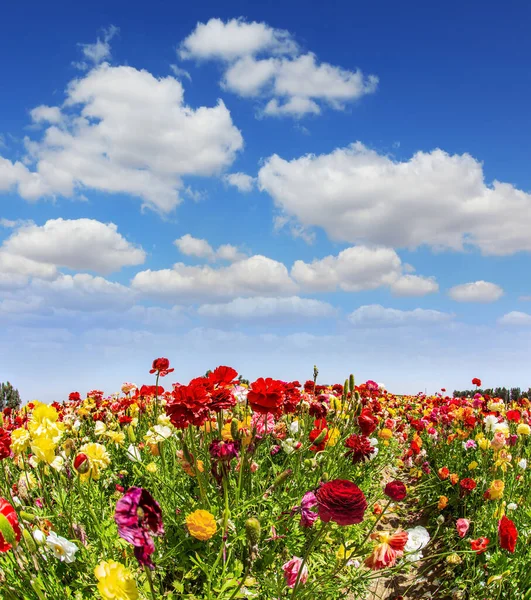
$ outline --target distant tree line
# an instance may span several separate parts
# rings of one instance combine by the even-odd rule
[[[20,407],[21,401],[20,396],[18,390],[13,387],[10,382],[0,384],[0,412],[6,408],[17,409]]]
[[[501,398],[508,402],[511,401],[517,401],[523,398],[527,398],[531,400],[531,388],[528,389],[527,392],[518,387],[512,388],[499,387],[495,388],[489,388],[487,389],[475,388],[471,390],[462,390],[464,391],[454,390],[453,395],[455,397],[473,397],[476,393],[480,393],[483,396],[487,395],[493,397]]]

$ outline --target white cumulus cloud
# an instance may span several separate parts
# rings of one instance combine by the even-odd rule
[[[498,285],[490,282],[482,281],[478,281],[457,285],[451,288],[448,292],[449,296],[454,300],[460,302],[468,302],[487,303],[496,301],[500,299],[504,293],[503,289]]]
[[[309,114],[318,114],[321,110],[320,102],[336,109],[342,109],[346,103],[375,92],[378,84],[378,79],[375,75],[366,76],[359,70],[352,71],[326,63],[320,63],[312,52],[303,53],[289,32],[273,28],[264,23],[248,22],[242,19],[232,19],[225,22],[219,19],[211,19],[206,23],[198,23],[195,29],[180,45],[180,55],[182,59],[219,60],[225,68],[221,84],[224,88],[243,97],[257,97],[270,98],[262,112],[264,115],[300,117]]]
[[[490,185],[485,184],[482,164],[470,155],[450,155],[439,149],[428,152],[417,152],[410,160],[396,161],[357,142],[345,148],[338,148],[329,154],[303,156],[292,160],[286,160],[275,154],[267,159],[258,174],[259,189],[268,192],[287,219],[293,219],[305,228],[315,226],[323,228],[331,239],[352,243],[378,244],[396,248],[414,248],[424,245],[434,248],[461,251],[468,245],[477,247],[485,255],[509,255],[519,251],[531,251],[531,195],[509,184],[495,181]]]
[[[224,180],[230,185],[237,188],[240,192],[244,193],[251,192],[255,185],[256,179],[253,177],[241,172],[237,172],[235,173],[231,173],[224,176]]]
[[[360,307],[351,313],[348,317],[349,322],[356,327],[375,328],[400,327],[434,325],[448,322],[452,319],[454,315],[435,310],[422,309],[418,308],[413,310],[402,310],[390,308],[386,308],[380,305],[367,305]]]
[[[518,311],[511,311],[500,318],[498,322],[502,325],[519,326],[531,326],[531,314],[526,313]]]
[[[220,304],[205,304],[200,306],[197,311],[199,315],[204,317],[252,321],[256,319],[287,318],[294,319],[303,318],[323,318],[336,316],[337,312],[335,308],[328,303],[313,299],[302,298],[297,296],[287,297],[261,297],[237,298],[228,303]]]
[[[74,270],[90,270],[105,274],[119,270],[123,267],[142,264],[145,259],[145,252],[139,247],[134,246],[118,233],[116,224],[110,223],[106,224],[96,220],[85,218],[73,220],[59,218],[47,221],[44,225],[27,224],[20,227],[4,242],[1,251],[38,263],[58,266],[70,268]],[[32,275],[39,276],[43,275],[33,271]],[[49,268],[51,276],[54,272],[52,267]]]
[[[181,238],[177,239],[174,243],[181,253],[190,256],[206,259],[210,261],[214,261],[219,259],[234,262],[248,258],[245,254],[239,251],[237,247],[230,244],[224,244],[219,246],[215,251],[206,239],[196,238],[189,234],[185,234]]]

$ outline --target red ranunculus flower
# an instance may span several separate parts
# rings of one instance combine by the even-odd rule
[[[357,463],[369,458],[370,456],[375,450],[367,436],[354,434],[345,440],[344,445],[349,449],[345,456],[349,456],[352,460],[353,463]]]
[[[281,412],[283,403],[284,385],[281,381],[275,380],[271,378],[260,378],[253,382],[247,395],[247,399],[253,411],[263,414],[271,413],[276,415]]]
[[[231,367],[223,366],[219,366],[213,371],[208,374],[208,379],[211,384],[215,386],[227,386],[235,382],[238,375],[237,371]]]
[[[512,553],[514,553],[518,536],[518,532],[516,527],[513,521],[505,516],[504,516],[499,520],[498,527],[498,531],[499,541],[500,547]]]
[[[69,401],[80,401],[81,399],[80,393],[78,392],[71,392],[69,395]]]
[[[205,386],[205,378],[197,378],[189,382],[188,386],[175,386],[170,399],[166,406],[166,412],[174,426],[181,429],[185,429],[191,423],[197,426],[203,425],[209,414],[209,405],[210,397]]]
[[[159,376],[163,377],[174,371],[174,368],[169,368],[170,364],[169,360],[166,358],[158,358],[153,361],[152,365],[152,369],[150,370],[150,374],[158,373]]]
[[[378,424],[378,420],[372,413],[369,408],[364,408],[361,413],[358,417],[358,424],[364,436],[368,436],[372,434],[376,429]]]
[[[345,526],[360,523],[363,519],[365,511],[367,507],[367,502],[363,492],[352,482],[347,480],[337,479],[325,483],[321,485],[315,494],[317,499],[318,513],[322,521],[327,522],[332,521]]]
[[[477,485],[474,479],[469,478],[465,478],[460,481],[459,486],[460,484],[461,491],[464,495],[469,493],[476,488]]]
[[[16,512],[12,506],[5,499],[0,497],[0,514],[7,519],[8,522],[11,526],[15,535],[15,538],[17,542],[20,540],[21,535],[21,531],[19,526],[18,519]],[[5,540],[1,532],[0,533],[0,552],[5,552],[9,551],[13,546]]]
[[[314,452],[324,451],[328,438],[328,431],[326,428],[326,422],[324,429],[318,428],[314,428],[309,434],[309,439],[312,443],[309,449]],[[317,444],[313,443],[322,435],[321,441]],[[325,432],[323,436],[323,432]]]
[[[472,381],[472,385],[476,385],[474,386],[480,387],[482,383],[480,379],[478,378],[473,378]]]
[[[481,554],[486,551],[487,548],[490,542],[489,538],[484,537],[480,537],[475,540],[470,540],[471,549],[477,553],[477,554]]]
[[[386,485],[384,490],[384,494],[394,501],[400,501],[404,499],[407,495],[407,491],[406,487],[404,483],[400,481],[391,481]]]
[[[7,458],[11,455],[11,448],[10,450],[11,442],[11,436],[10,432],[0,427],[0,460]]]
[[[521,415],[520,411],[516,410],[510,410],[506,412],[506,416],[507,420],[517,423],[520,421]]]

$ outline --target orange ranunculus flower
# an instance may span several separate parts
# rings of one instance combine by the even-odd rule
[[[459,480],[459,476],[457,474],[453,473],[449,476],[452,486],[457,484]]]
[[[448,504],[449,499],[445,496],[441,496],[439,497],[438,506],[438,510],[443,510]]]
[[[387,428],[384,428],[379,431],[378,436],[380,438],[384,440],[388,440],[392,438],[393,437],[393,433],[391,429]]]
[[[439,468],[438,473],[440,479],[444,480],[448,478],[450,473],[448,467],[444,466],[446,467]]]
[[[188,515],[185,520],[187,528],[190,534],[197,539],[204,541],[209,540],[216,533],[217,527],[215,519],[211,513],[205,510],[199,509]]]
[[[378,570],[387,567],[391,567],[396,563],[396,559],[402,555],[408,539],[408,533],[402,530],[398,530],[392,534],[388,532],[378,532],[371,535],[371,539],[377,539],[380,543],[377,544],[370,556],[366,558],[365,565],[373,570]]]

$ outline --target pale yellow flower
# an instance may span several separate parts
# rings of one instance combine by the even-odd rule
[[[11,441],[12,439],[11,448],[15,454],[19,454],[25,451],[29,447],[30,441],[30,435],[29,431],[23,428],[17,428],[11,432]]]
[[[102,444],[96,443],[86,443],[79,449],[79,453],[82,453],[86,455],[89,463],[89,468],[87,472],[80,475],[81,481],[86,481],[91,478],[95,480],[99,479],[101,471],[102,470],[108,467],[111,461],[110,457],[106,449]]]
[[[37,462],[43,462],[50,464],[54,461],[55,457],[55,453],[56,445],[50,437],[42,436],[35,439],[31,441],[31,450]]]
[[[517,427],[517,434],[527,436],[531,434],[531,427],[528,425],[524,423],[520,423]]]

